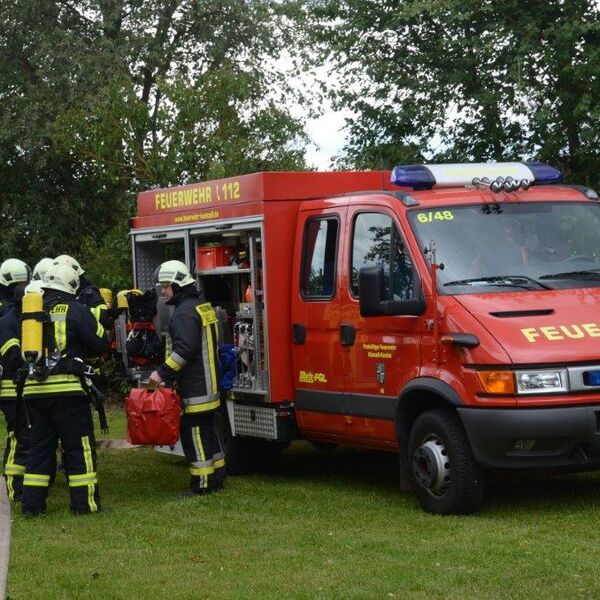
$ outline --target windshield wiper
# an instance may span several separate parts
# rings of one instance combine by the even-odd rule
[[[582,271],[573,271],[550,274],[540,276],[539,279],[600,279],[600,274],[599,270],[586,270]]]
[[[532,278],[520,275],[503,275],[501,276],[489,276],[451,281],[443,284],[446,286],[469,285],[479,283],[492,286],[519,287],[526,289],[531,289],[532,284],[539,288],[548,289],[553,289]]]

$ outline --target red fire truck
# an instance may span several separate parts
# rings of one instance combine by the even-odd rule
[[[152,287],[154,270],[164,259],[179,258],[192,268],[207,299],[223,310],[223,342],[232,343],[236,356],[236,372],[224,403],[229,467],[241,471],[260,454],[278,451],[297,436],[321,445],[343,444],[398,452],[402,480],[413,484],[423,509],[440,514],[473,512],[482,502],[487,469],[588,469],[600,467],[600,204],[596,192],[582,186],[562,185],[559,171],[539,162],[403,166],[388,172],[343,172],[261,173],[140,193],[131,231],[136,288]]]

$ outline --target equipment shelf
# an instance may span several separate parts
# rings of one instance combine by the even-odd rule
[[[202,276],[211,275],[228,275],[242,273],[250,273],[252,269],[248,268],[226,267],[217,267],[213,269],[204,270],[196,269],[195,273]]]

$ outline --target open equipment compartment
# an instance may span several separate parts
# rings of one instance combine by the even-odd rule
[[[195,262],[194,269],[201,293],[217,310],[221,323],[221,345],[230,343],[234,346],[237,357],[234,386],[230,391],[236,393],[267,395],[269,386],[268,367],[268,353],[266,343],[265,297],[263,288],[262,251],[262,224],[256,221],[241,224],[223,223],[216,226],[194,229],[190,233],[193,243]],[[208,248],[213,249],[218,261],[209,268],[198,268],[198,257],[206,256],[202,251]],[[229,264],[222,264],[222,257],[228,258]],[[225,247],[227,251],[218,251]]]

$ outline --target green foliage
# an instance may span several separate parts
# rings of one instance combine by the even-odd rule
[[[85,236],[82,241],[81,248],[81,261],[85,264],[86,274],[96,287],[105,287],[111,289],[115,295],[118,290],[130,289],[132,285],[131,244],[128,220],[124,218],[123,221],[108,231],[99,241],[90,236]]]
[[[102,359],[99,366],[99,378],[97,385],[102,391],[106,405],[117,406],[122,406],[124,400],[132,386],[131,380],[126,380],[122,375],[122,364],[119,363],[119,356],[112,352],[108,357]],[[111,429],[111,436],[115,437],[116,433]]]
[[[256,170],[304,168],[302,124],[290,115],[282,71],[277,65],[278,56],[293,42],[284,10],[287,3],[276,0],[221,1],[197,0],[81,0],[77,2],[4,0],[0,5],[0,97],[2,108],[0,115],[0,256],[17,255],[34,264],[42,255],[74,254],[98,279],[119,285],[129,277],[128,237],[124,234],[136,193],[148,187],[173,185],[218,176],[229,176]]]
[[[318,46],[317,62],[330,61],[343,82],[330,91],[338,107],[352,109],[354,116],[349,119],[349,141],[339,166],[389,166],[399,158],[411,163],[426,154],[439,161],[539,159],[558,165],[572,181],[600,185],[600,82],[597,76],[600,65],[600,7],[591,0],[530,2],[487,0],[305,0],[302,21],[307,22],[311,53]]]
[[[380,142],[369,145],[365,145],[357,146],[351,151],[334,158],[335,165],[341,169],[350,169],[367,170],[371,169],[386,170],[391,170],[394,166],[402,164],[417,164],[425,162],[424,157],[418,145],[414,143],[407,144],[387,142]]]

